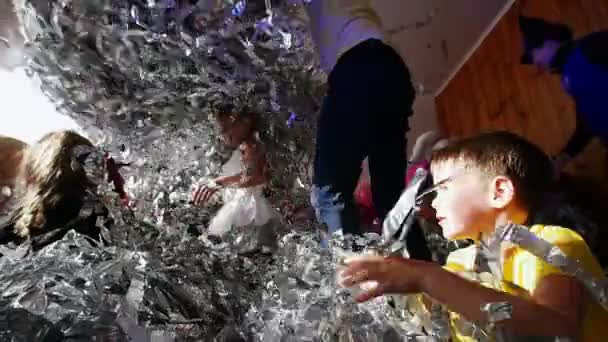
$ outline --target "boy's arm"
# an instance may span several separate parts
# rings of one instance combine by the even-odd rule
[[[341,283],[347,287],[371,281],[377,285],[357,296],[357,301],[366,301],[372,298],[386,294],[424,293],[448,307],[451,311],[459,313],[471,321],[488,321],[487,313],[480,311],[484,304],[507,302],[512,306],[511,318],[496,324],[522,336],[541,336],[578,337],[580,333],[586,296],[583,287],[576,279],[558,274],[552,274],[544,277],[539,283],[530,300],[484,287],[461,277],[435,264],[408,259],[393,257],[386,258],[379,256],[363,256],[346,260],[347,268],[341,275],[346,278]]]
[[[577,113],[576,120],[576,124],[575,131],[569,139],[566,145],[562,150],[558,156],[558,159],[563,158],[567,162],[575,157],[580,154],[589,143],[593,137],[593,135],[585,126],[585,124],[581,117],[581,113]]]
[[[229,176],[224,176],[217,178],[214,180],[216,184],[223,187],[227,187],[233,185],[237,183],[241,180],[243,174],[242,172],[237,174]]]
[[[486,303],[509,302],[512,307],[511,319],[496,323],[519,335],[544,336],[555,336],[576,338],[580,335],[585,299],[585,290],[578,280],[567,276],[554,274],[543,278],[533,294],[532,301],[488,288],[467,280],[440,267],[431,267],[422,279],[421,290],[437,301],[444,304],[451,310],[459,313],[471,321],[487,321],[487,314],[479,310]]]

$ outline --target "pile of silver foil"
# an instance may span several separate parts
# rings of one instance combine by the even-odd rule
[[[179,338],[205,339],[219,335],[224,330],[237,326],[262,289],[260,274],[265,274],[266,260],[259,257],[256,262],[233,255],[227,249],[217,248],[196,239],[183,239],[179,236],[168,237],[154,228],[143,225],[132,224],[114,228],[124,240],[112,239],[112,246],[98,246],[72,232],[63,239],[36,253],[27,253],[26,245],[12,251],[4,248],[0,266],[3,272],[0,282],[1,299],[2,331],[20,341],[77,341],[110,340],[126,341],[130,338],[137,341],[150,341],[152,336],[163,336],[172,340]]]
[[[41,81],[43,91],[56,104],[59,111],[75,119],[99,146],[130,166],[122,169],[132,206],[123,208],[108,186],[100,187],[99,194],[109,208],[115,224],[103,228],[104,245],[73,233],[35,253],[28,246],[0,246],[0,340],[29,341],[402,341],[421,331],[413,321],[392,315],[383,300],[354,305],[351,292],[336,285],[337,260],[350,252],[352,244],[373,245],[379,236],[369,236],[357,242],[338,237],[332,250],[320,250],[316,227],[304,224],[295,228],[285,223],[277,227],[278,239],[272,254],[258,252],[255,248],[244,254],[239,247],[256,245],[256,229],[242,229],[220,242],[206,238],[205,225],[218,206],[194,207],[188,203],[192,185],[216,175],[228,152],[217,138],[210,115],[225,103],[262,112],[261,138],[266,143],[273,175],[266,194],[279,210],[307,203],[314,144],[316,115],[324,89],[325,75],[318,71],[302,10],[305,1],[250,1],[209,0],[182,7],[171,1],[55,0],[13,0],[27,41],[27,55],[30,74]],[[196,30],[190,25],[193,12],[199,22]]]
[[[350,247],[340,238],[340,246],[334,246],[332,251],[319,249],[315,233],[293,232],[283,236],[274,255],[257,254],[245,256],[236,254],[229,243],[218,243],[184,234],[169,234],[144,223],[131,222],[126,226],[117,226],[103,234],[110,243],[103,247],[72,231],[63,239],[35,253],[29,252],[27,243],[16,248],[2,247],[0,293],[1,340],[34,341],[287,341],[404,341],[408,335],[421,334],[420,329],[410,321],[392,315],[382,298],[366,304],[355,304],[350,291],[336,284],[336,259],[349,254]],[[373,244],[379,237],[370,236],[358,243]]]
[[[129,191],[146,212],[157,196],[184,195],[193,183],[207,176],[216,174],[226,154],[216,136],[210,115],[226,104],[262,113],[261,139],[266,143],[273,175],[268,195],[276,203],[288,200],[302,205],[306,200],[314,147],[316,116],[324,90],[325,76],[316,66],[314,50],[307,31],[307,21],[301,4],[293,2],[206,0],[191,6],[179,6],[173,1],[60,0],[54,1],[14,0],[23,31],[28,40],[26,49],[31,73],[41,81],[43,90],[62,112],[74,119],[106,149],[132,163],[126,171],[130,178]],[[193,29],[192,16],[198,19],[198,29]]]

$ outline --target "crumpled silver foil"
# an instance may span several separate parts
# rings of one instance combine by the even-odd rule
[[[200,340],[205,341],[405,341],[408,337],[425,336],[415,322],[393,315],[382,298],[365,304],[354,304],[350,289],[341,288],[336,282],[336,263],[351,251],[342,244],[330,250],[320,250],[317,236],[309,232],[290,233],[282,237],[275,255],[238,256],[225,243],[219,244],[190,236],[187,232],[176,234],[159,231],[156,227],[142,223],[131,222],[126,226],[118,226],[103,233],[110,246],[99,246],[72,231],[62,240],[52,244],[35,253],[29,253],[27,243],[16,248],[2,247],[0,263],[0,326],[5,335],[24,341],[91,341],[95,340],[150,341],[162,337],[164,341]],[[371,245],[380,238],[369,236],[364,243]]]
[[[289,233],[291,226],[275,226],[279,239],[271,251],[255,249],[261,239],[254,228],[236,231],[223,242],[208,240],[204,228],[218,206],[194,207],[189,204],[191,185],[215,177],[228,152],[217,139],[210,116],[221,104],[230,103],[262,112],[263,124],[260,134],[266,145],[273,175],[266,194],[279,210],[284,202],[293,208],[307,203],[315,135],[316,116],[326,79],[317,67],[301,9],[306,1],[255,1],[203,0],[192,6],[172,1],[52,0],[13,0],[26,36],[30,72],[61,112],[75,119],[98,145],[118,161],[131,164],[122,170],[131,203],[123,207],[108,185],[101,184],[97,195],[108,208],[115,224],[101,230],[106,244],[98,244],[73,232],[33,254],[27,244],[0,247],[0,340],[29,341],[402,341],[423,334],[417,322],[392,313],[382,299],[355,306],[351,292],[336,285],[336,266],[354,243],[374,245],[378,235],[356,242],[338,238],[331,251],[320,249],[315,226]]]
[[[293,1],[200,1],[194,6],[178,6],[173,2],[154,1],[68,0],[47,2],[38,0],[14,0],[25,33],[29,41],[27,51],[31,73],[41,80],[43,90],[56,104],[60,111],[72,117],[109,150],[116,154],[124,148],[123,158],[132,163],[129,192],[145,209],[159,193],[187,192],[192,181],[216,173],[225,154],[217,140],[209,115],[225,102],[255,110],[263,114],[262,139],[266,142],[273,174],[269,195],[274,202],[288,199],[303,204],[307,199],[305,188],[310,182],[316,115],[324,89],[325,75],[317,68],[312,44],[307,33],[307,24],[300,5]],[[200,19],[198,26],[192,24],[193,15]]]
[[[46,247],[37,253],[26,255],[22,252],[28,246],[20,246],[12,254],[3,250],[4,257],[0,261],[1,272],[0,289],[3,303],[0,315],[4,315],[2,330],[24,341],[46,341],[50,334],[74,341],[87,341],[96,338],[114,338],[123,342],[128,337],[145,336],[138,341],[149,341],[154,334],[169,338],[186,337],[202,339],[220,334],[221,330],[238,325],[243,315],[255,301],[263,288],[259,274],[263,274],[268,259],[258,257],[255,262],[232,254],[229,249],[214,247],[210,243],[191,238],[184,239],[177,235],[170,237],[153,227],[132,224],[126,227],[115,227],[110,247],[94,246],[83,237],[71,232],[64,239]]]
[[[261,341],[405,341],[416,338],[423,340],[428,337],[423,332],[420,324],[411,317],[405,320],[388,307],[385,298],[379,298],[363,304],[355,304],[353,297],[358,289],[347,289],[337,285],[340,261],[352,253],[352,245],[366,246],[369,253],[381,245],[380,235],[372,234],[356,239],[338,236],[334,237],[331,251],[320,249],[318,241],[313,235],[290,233],[281,240],[282,247],[276,255],[277,264],[270,273],[272,280],[267,283],[260,305],[249,311],[245,324],[256,340]]]

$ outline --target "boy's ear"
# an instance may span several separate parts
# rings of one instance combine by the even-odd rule
[[[515,197],[515,188],[513,182],[508,177],[502,176],[496,176],[492,181],[490,185],[491,187],[490,200],[492,207],[500,209],[505,207],[514,201]]]

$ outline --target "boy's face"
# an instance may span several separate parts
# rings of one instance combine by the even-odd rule
[[[492,192],[491,181],[477,170],[464,167],[464,163],[456,161],[446,161],[432,165],[432,174],[437,189],[435,198],[432,203],[432,207],[436,209],[436,217],[445,237],[449,239],[477,239],[480,233],[494,226],[496,216],[492,201]]]

